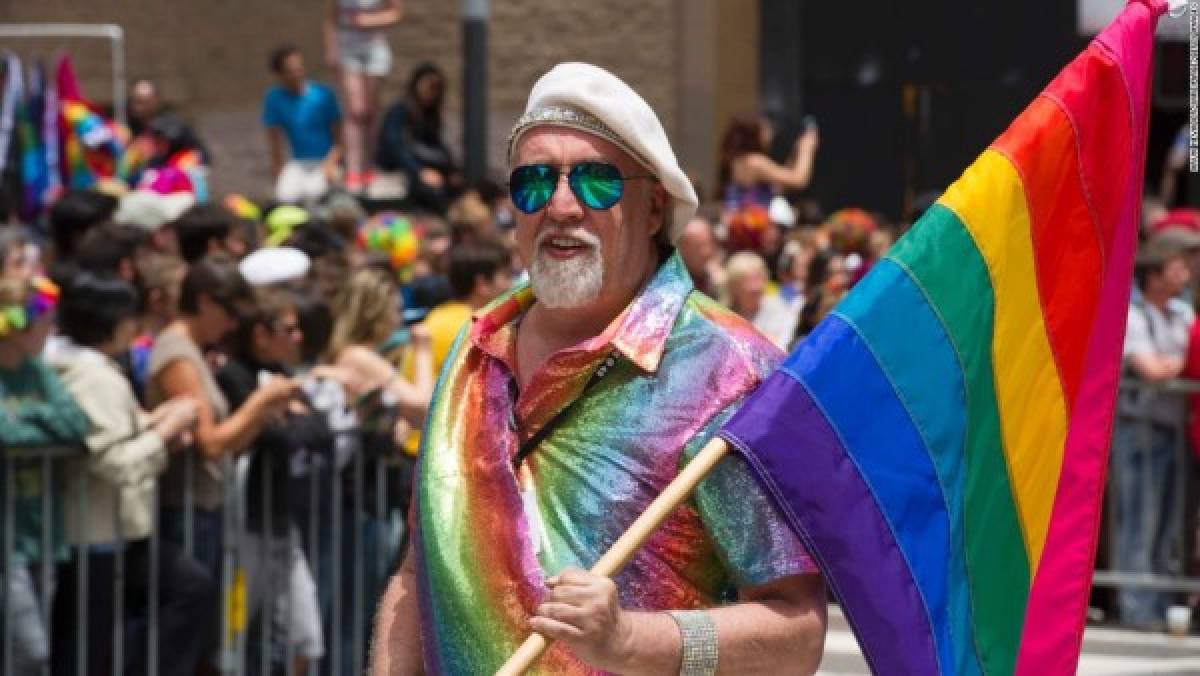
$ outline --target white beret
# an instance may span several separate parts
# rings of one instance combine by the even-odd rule
[[[296,248],[279,246],[262,248],[251,253],[241,260],[238,267],[241,274],[251,286],[264,286],[301,279],[307,274],[311,263],[307,254]]]
[[[587,132],[608,140],[621,148],[658,178],[672,200],[665,219],[671,243],[675,242],[696,212],[698,199],[691,183],[679,165],[661,122],[646,101],[624,82],[606,70],[590,64],[572,62],[557,65],[537,81],[531,91],[524,114],[518,119],[509,138],[508,158],[511,165],[517,143],[523,134],[533,127],[544,125],[565,126]]]

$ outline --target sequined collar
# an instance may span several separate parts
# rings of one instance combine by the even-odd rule
[[[612,348],[648,374],[657,370],[668,337],[686,298],[693,288],[693,283],[677,251],[663,264],[640,294],[597,336],[584,342],[578,349],[594,352]],[[474,316],[470,337],[473,344],[490,355],[511,365],[515,363],[516,325],[535,300],[531,287],[524,284],[480,310]]]

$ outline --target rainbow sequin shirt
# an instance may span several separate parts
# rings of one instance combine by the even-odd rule
[[[668,259],[641,293],[599,336],[553,355],[519,394],[514,379],[516,324],[535,300],[528,286],[519,288],[479,312],[459,338],[442,373],[429,414],[416,482],[415,547],[426,670],[438,674],[493,674],[526,636],[525,622],[545,595],[544,579],[568,566],[589,568],[718,429],[783,356],[744,320],[695,290],[679,256]],[[737,587],[762,584],[789,575],[816,571],[814,563],[738,455],[723,460],[686,504],[678,509],[615,579],[623,608],[657,610],[705,607],[735,600]],[[533,671],[540,674],[595,674],[563,645],[555,645]],[[512,462],[521,443],[579,398],[515,473]],[[615,366],[583,392],[600,363],[615,353]]]

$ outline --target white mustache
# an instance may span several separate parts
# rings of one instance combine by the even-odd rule
[[[555,229],[550,229],[544,230],[538,234],[535,243],[536,247],[540,249],[545,241],[557,237],[564,237],[574,239],[591,248],[597,250],[602,246],[599,237],[583,228],[577,227],[573,227],[565,230]]]

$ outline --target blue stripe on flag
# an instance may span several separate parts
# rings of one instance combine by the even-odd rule
[[[928,452],[909,415],[863,338],[840,316],[828,316],[805,341],[811,344],[795,351],[781,366],[805,384],[838,432],[846,449],[857,463],[888,520],[920,590],[933,628],[941,673],[953,673],[954,655],[947,605],[949,522],[935,471]]]
[[[893,261],[885,260],[878,262],[836,312],[851,324],[867,342],[916,426],[936,470],[949,520],[951,544],[948,589],[950,632],[954,645],[955,662],[947,672],[968,675],[981,674],[981,668],[973,638],[972,608],[967,573],[964,538],[964,449],[966,430],[966,398],[962,368],[955,349],[940,318],[921,289],[905,270]],[[880,307],[888,307],[888,312],[878,312]]]

